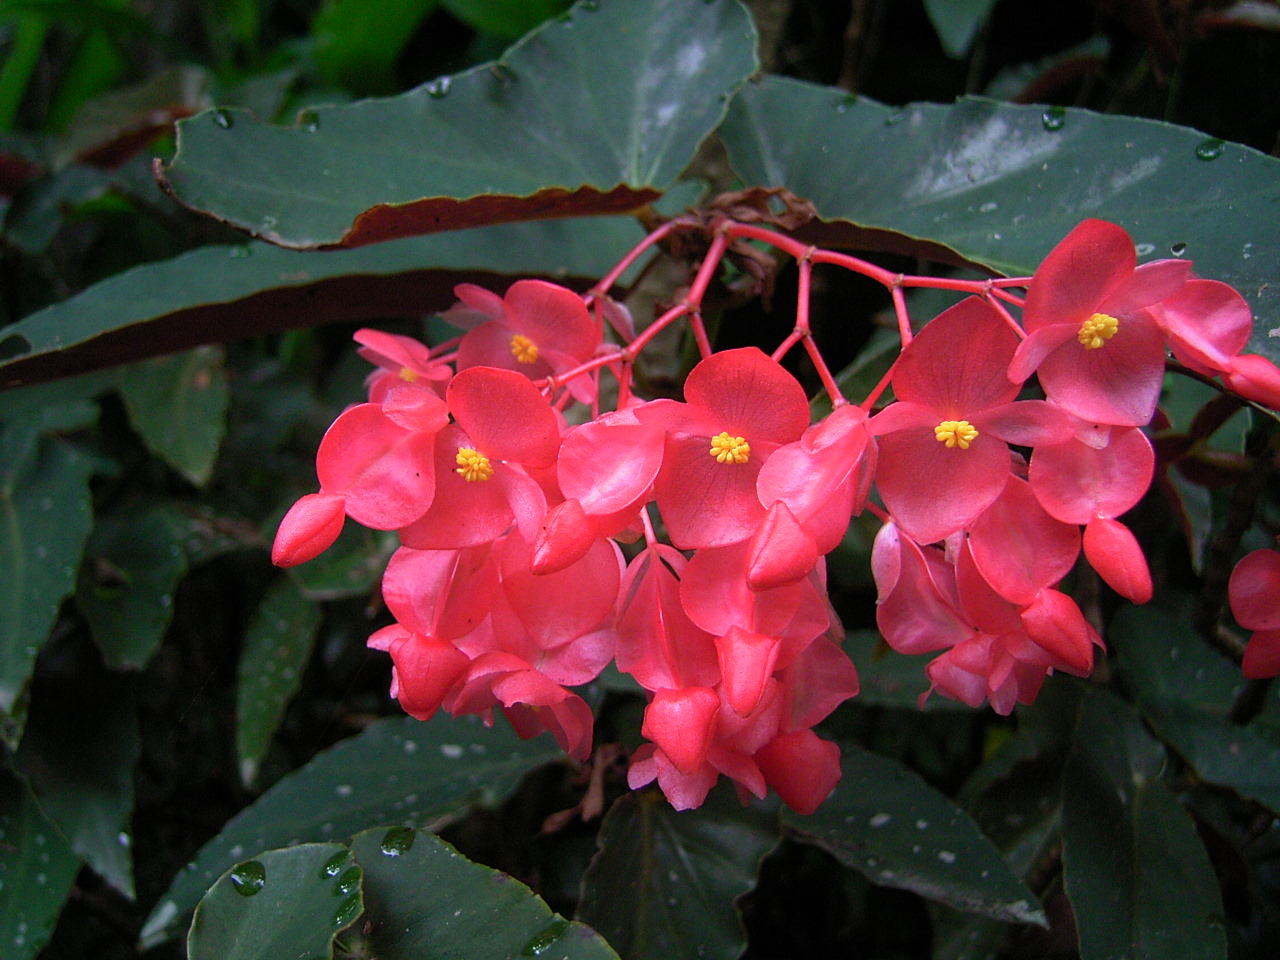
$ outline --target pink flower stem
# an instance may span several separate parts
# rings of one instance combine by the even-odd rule
[[[620,277],[645,251],[654,246],[678,228],[689,225],[686,218],[678,218],[666,222],[646,236],[634,247],[607,273],[591,289],[586,296],[592,300],[606,295]]]
[[[793,330],[773,352],[771,358],[778,363],[796,343],[810,336],[811,331],[809,325],[812,264],[810,257],[814,250],[811,246],[798,261],[798,285],[796,315],[796,322]]]

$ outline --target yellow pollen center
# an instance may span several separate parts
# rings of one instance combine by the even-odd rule
[[[401,380],[412,383],[418,380],[418,374],[407,366],[402,366],[399,371],[398,375]]]
[[[1118,329],[1118,319],[1110,315],[1099,313],[1093,313],[1081,326],[1077,336],[1078,341],[1087,349],[1096,349],[1102,347],[1107,340],[1114,336]]]
[[[949,448],[958,447],[962,450],[968,449],[970,445],[979,434],[968,420],[947,420],[940,423],[935,429],[935,438]]]
[[[510,341],[510,349],[517,362],[524,364],[531,364],[537,361],[539,354],[538,348],[531,339],[521,334],[515,334]]]
[[[729,463],[742,464],[748,462],[750,455],[750,446],[742,436],[732,437],[725,431],[711,439],[710,455],[721,463]]]
[[[487,480],[493,475],[494,469],[488,458],[471,448],[459,448],[456,458],[457,467],[456,471],[466,482],[482,481]]]

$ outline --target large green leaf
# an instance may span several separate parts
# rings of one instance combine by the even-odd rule
[[[49,937],[79,868],[79,859],[55,827],[44,818],[29,791],[7,771],[0,771],[0,849],[5,853],[0,858],[0,942],[5,945],[5,956],[14,960],[29,960],[38,954]]]
[[[476,802],[493,803],[510,793],[528,771],[564,756],[549,736],[523,742],[503,723],[488,729],[473,717],[458,719],[440,715],[426,724],[408,717],[379,721],[357,736],[341,742],[277,784],[229,822],[220,834],[201,849],[190,866],[178,875],[147,921],[140,937],[148,947],[179,933],[182,918],[195,906],[206,888],[231,865],[266,850],[309,840],[322,841],[347,837],[374,824],[427,825],[456,816]]]
[[[307,111],[294,128],[266,125],[245,112],[221,110],[204,113],[179,124],[177,153],[161,175],[180,201],[267,240],[289,247],[352,246],[409,235],[483,224],[632,210],[653,200],[673,182],[724,115],[727,101],[756,66],[753,25],[738,0],[691,4],[685,0],[589,0],[544,25],[511,48],[500,61],[437,80],[399,96]]]
[[[313,843],[265,852],[230,869],[211,887],[196,910],[187,943],[189,960],[280,960],[286,958],[330,958],[333,937],[354,922],[363,909],[360,867],[352,862],[350,850],[338,843]]]
[[[130,824],[134,801],[134,768],[142,752],[132,678],[97,667],[56,683],[37,683],[29,720],[17,759],[44,814],[69,841],[73,850],[104,879],[131,899],[134,893]]]
[[[895,761],[861,749],[845,749],[842,759],[843,775],[831,797],[813,814],[805,817],[784,811],[784,822],[799,839],[816,844],[878,884],[911,890],[954,907],[998,919],[1046,924],[1038,899],[1012,870],[966,812]]]
[[[448,844],[432,834],[394,827],[368,830],[355,837],[350,846],[364,872],[363,891],[374,955],[384,960],[503,960],[507,958],[547,956],[565,960],[617,960],[617,954],[591,928],[562,919],[520,882],[465,858]]]
[[[700,809],[676,812],[656,790],[622,796],[606,816],[598,837],[599,851],[585,875],[578,916],[604,935],[629,960],[676,960],[697,958],[731,960],[746,948],[746,933],[734,901],[754,888],[761,860],[778,842],[777,820],[759,808],[743,808],[724,790],[716,791]]]
[[[1192,821],[1160,777],[1167,760],[1162,746],[1147,733],[1133,709],[1103,690],[1093,690],[1085,701],[1077,736],[1063,776],[1063,854],[1065,887],[1075,912],[1082,960],[1166,960],[1172,956],[1211,960],[1226,957],[1223,911],[1217,879]]]
[[[91,525],[88,480],[93,464],[66,441],[45,440],[32,444],[30,433],[10,423],[0,435],[0,572],[0,712],[4,738],[14,744],[18,738],[15,705],[31,674],[36,657],[56,619],[62,600],[73,592],[80,556]]]
[[[1141,119],[965,98],[953,105],[917,104],[898,110],[838,90],[781,78],[770,78],[740,91],[721,130],[733,167],[747,183],[783,187],[815,204],[823,224],[807,227],[807,236],[819,242],[896,250],[952,261],[970,261],[1006,275],[1029,275],[1053,246],[1082,219],[1093,217],[1116,221],[1131,233],[1143,260],[1181,255],[1194,261],[1197,275],[1233,284],[1251,304],[1257,317],[1249,350],[1280,361],[1280,339],[1267,336],[1280,322],[1280,288],[1272,282],[1275,262],[1280,261],[1280,161],[1243,146],[1212,141],[1194,130]]]
[[[263,243],[204,247],[165,261],[143,265],[98,283],[74,297],[37,312],[0,331],[0,388],[32,383],[196,346],[334,321],[422,315],[451,305],[453,285],[465,280],[486,283],[500,290],[508,283],[498,275],[542,276],[558,279],[601,277],[643,234],[633,221],[624,218],[598,218],[583,220],[503,225],[381,244],[369,249],[320,253],[286,250]]]
[[[281,575],[271,587],[256,611],[245,636],[238,671],[236,744],[242,781],[247,785],[252,783],[289,700],[300,686],[303,670],[310,657],[321,620],[320,607],[301,593],[291,578]]]

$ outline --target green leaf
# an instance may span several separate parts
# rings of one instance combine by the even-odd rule
[[[1192,628],[1190,618],[1150,606],[1123,608],[1115,619],[1111,633],[1123,674],[1133,687],[1143,712],[1160,737],[1175,749],[1203,781],[1224,786],[1275,811],[1280,811],[1280,748],[1252,726],[1240,726],[1229,719],[1228,711],[1245,683],[1239,669],[1207,646]]]
[[[581,4],[517,43],[500,61],[432,82],[400,96],[307,111],[297,127],[265,125],[246,113],[223,110],[204,113],[178,124],[177,154],[162,176],[181,202],[263,238],[287,247],[352,246],[409,235],[493,223],[633,210],[653,200],[672,182],[723,117],[728,99],[756,68],[754,30],[739,2],[690,3],[685,0],[613,0]]]
[[[1181,256],[1194,261],[1197,275],[1232,284],[1252,305],[1256,322],[1248,350],[1280,361],[1280,339],[1267,336],[1280,322],[1280,289],[1272,281],[1273,266],[1280,258],[1280,219],[1272,214],[1280,195],[1280,161],[1238,144],[1207,143],[1202,133],[1164,123],[1072,109],[1050,114],[1043,108],[965,98],[953,105],[915,104],[899,111],[838,90],[781,78],[769,78],[740,91],[721,130],[734,169],[747,183],[784,187],[814,203],[826,227],[811,232],[823,242],[904,252],[946,261],[968,261],[1007,275],[1030,275],[1046,254],[1082,219],[1096,217],[1119,223],[1130,232],[1143,260]]]
[[[986,20],[997,0],[924,0],[925,9],[942,45],[948,56],[958,59],[964,57],[969,51],[979,29]]]
[[[5,853],[0,859],[0,942],[5,944],[5,956],[14,960],[30,960],[38,954],[52,933],[56,920],[69,893],[79,868],[79,859],[57,830],[44,817],[27,789],[7,771],[0,771],[0,847]]]
[[[36,657],[56,619],[62,602],[74,589],[77,568],[91,522],[88,480],[92,467],[90,461],[65,441],[43,441],[30,447],[18,429],[8,428],[0,435],[0,525],[0,641],[0,721],[15,723],[14,708],[32,672]],[[17,731],[7,727],[4,738],[16,745]]]
[[[522,741],[505,724],[486,729],[477,718],[455,719],[440,715],[426,724],[409,717],[383,720],[321,754],[304,767],[281,780],[226,825],[222,832],[201,849],[190,866],[177,876],[148,919],[140,936],[147,948],[176,935],[182,918],[192,909],[209,884],[232,864],[263,851],[304,841],[347,837],[374,824],[397,823],[411,825],[439,823],[460,814],[476,803],[495,803],[513,791],[525,774],[564,755],[548,736]]]
[[[314,560],[288,570],[306,598],[312,601],[331,600],[368,595],[379,582],[391,555],[399,544],[396,535],[367,529],[357,524],[346,524],[335,544]]]
[[[516,39],[550,17],[569,7],[569,0],[442,0],[443,6],[453,15],[479,32],[492,34],[508,39]]]
[[[100,668],[93,670],[82,668],[76,677],[37,684],[27,727],[17,759],[18,767],[25,773],[43,812],[70,842],[73,851],[111,885],[132,899],[134,893],[130,824],[134,801],[134,769],[142,752],[132,679]]]
[[[920,709],[919,697],[928,691],[931,685],[925,673],[928,657],[902,655],[883,645],[879,632],[873,629],[847,632],[843,648],[857,668],[860,687],[856,703],[863,706],[905,708],[917,713]],[[939,696],[931,696],[924,704],[924,710],[969,710],[964,704]]]
[[[334,937],[357,919],[363,909],[360,867],[352,862],[349,849],[337,843],[313,843],[265,852],[230,869],[211,888],[198,905],[186,944],[190,960],[279,960],[285,958],[331,957]]]
[[[954,907],[998,919],[1046,925],[1045,916],[1035,896],[1009,867],[966,812],[893,760],[856,748],[843,751],[843,775],[831,797],[812,815],[805,817],[784,811],[783,821],[798,838],[826,849],[839,860],[879,884],[906,889]]]
[[[1075,911],[1082,960],[1165,960],[1170,957],[1225,958],[1226,952],[1223,910],[1217,880],[1192,821],[1159,777],[1167,761],[1163,749],[1144,729],[1133,709],[1106,692],[1095,688],[1085,701],[1077,736],[1063,776],[1063,856],[1065,889]]]
[[[499,226],[386,243],[370,249],[322,253],[291,251],[260,243],[200,248],[167,261],[143,265],[96,284],[76,296],[35,313],[0,331],[0,388],[31,383],[196,346],[334,321],[416,316],[447,308],[453,301],[453,286],[464,279],[505,289],[501,273],[559,279],[601,277],[643,234],[632,220],[621,218],[599,219]]]
[[[237,753],[242,781],[247,785],[251,784],[282,718],[287,703],[300,686],[303,669],[310,658],[321,620],[320,607],[301,593],[291,579],[282,575],[269,590],[255,613],[246,633],[241,653],[237,694]]]
[[[316,62],[329,82],[363,92],[387,93],[395,87],[394,67],[402,51],[422,21],[438,4],[438,0],[327,0],[315,17],[312,26]]]
[[[698,958],[732,960],[746,948],[746,933],[734,901],[754,888],[760,862],[778,841],[777,821],[758,804],[744,809],[727,790],[718,790],[697,810],[677,811],[654,789],[620,797],[606,816],[597,839],[599,850],[584,876],[578,917],[599,931],[628,960]]]
[[[158,647],[172,618],[174,592],[188,569],[184,550],[185,526],[177,514],[165,507],[154,506],[99,518],[88,543],[76,593],[76,603],[110,667],[143,669]]]
[[[394,827],[368,830],[355,837],[350,847],[364,871],[364,894],[374,955],[384,960],[496,960],[547,955],[572,960],[616,960],[617,955],[591,928],[564,920],[522,884],[505,875],[466,859],[433,834]]]
[[[204,347],[184,353],[144,362],[121,373],[120,391],[132,423],[150,450],[198,487],[209,480],[226,427],[226,413],[229,395],[223,364],[223,352],[215,347]]]

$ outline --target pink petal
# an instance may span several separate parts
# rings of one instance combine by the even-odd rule
[[[1017,396],[1018,386],[1010,382],[1006,372],[1018,345],[1018,337],[989,303],[977,297],[970,297],[945,311],[926,325],[903,351],[894,370],[892,385],[898,400],[926,405],[939,413],[939,419],[969,419],[986,407],[1011,401]]]
[[[507,327],[530,338],[541,350],[556,350],[576,359],[579,363],[591,357],[600,338],[599,332],[580,296],[567,288],[541,280],[520,280],[511,285],[504,298]]]
[[[289,510],[281,521],[272,547],[272,561],[276,566],[287,567],[303,563],[315,557],[332,545],[341,532],[345,518],[345,497],[340,494],[308,494],[299,499]]]
[[[715,641],[721,673],[724,694],[729,707],[742,718],[751,714],[761,702],[768,681],[776,665],[780,642],[777,638],[754,633],[735,626]]]
[[[1242,627],[1252,630],[1280,630],[1280,552],[1268,549],[1262,549],[1251,552],[1238,562],[1231,575],[1228,590],[1231,610],[1236,620]]]
[[[735,436],[742,435],[754,446],[761,440],[781,444],[797,440],[809,424],[808,401],[803,389],[795,378],[756,347],[719,351],[693,367],[683,387],[687,404],[705,410],[718,425],[716,432],[726,431]]]
[[[747,463],[719,463],[711,453],[709,441],[704,437],[667,437],[661,470],[656,476],[655,491],[659,509],[667,526],[671,543],[681,549],[720,546],[740,542],[750,537],[765,514],[756,494],[756,482],[762,460],[768,454],[754,443]]]
[[[1097,517],[1088,521],[1084,533],[1083,542],[1086,558],[1102,579],[1118,593],[1133,602],[1140,604],[1148,602],[1153,594],[1152,578],[1142,548],[1127,527],[1115,519]]]
[[[1136,266],[1136,253],[1132,239],[1122,227],[1105,221],[1090,219],[1080,223],[1051,251],[1036,271],[1029,285],[1024,311],[1024,326],[1030,334],[1048,324],[1065,323],[1076,327],[1096,311],[1099,305],[1129,279]]]
[[[1037,370],[1039,380],[1047,396],[1055,403],[1084,420],[1123,426],[1142,426],[1150,421],[1158,400],[1164,374],[1165,348],[1163,335],[1148,315],[1140,313],[1122,316],[1116,334],[1097,349],[1088,349],[1073,337],[1044,359]]]
[[[812,814],[828,797],[841,777],[839,745],[820,738],[808,728],[780,734],[754,756],[769,785],[789,807],[801,815]]]
[[[655,744],[681,773],[688,775],[695,773],[703,766],[714,732],[715,719],[719,712],[720,701],[716,693],[707,687],[686,687],[688,688],[658,690],[645,711],[641,734]]]
[[[1242,663],[1242,674],[1249,679],[1262,679],[1280,675],[1280,629],[1275,630],[1259,630],[1254,633],[1247,644]]]
[[[1133,507],[1147,491],[1153,477],[1155,460],[1153,447],[1140,429],[1112,430],[1110,444],[1098,450],[1076,440],[1038,447],[1033,451],[1029,469],[1029,480],[1038,500],[1052,516],[1066,523],[1085,524],[1096,517],[1118,517]]]
[[[1056,585],[1072,568],[1080,550],[1080,536],[1077,526],[1056,520],[1041,507],[1027,482],[1012,477],[1000,497],[969,525],[969,544],[974,560],[985,579],[1001,596],[1016,604],[1031,603],[1042,588]]]
[[[477,450],[492,459],[545,466],[554,463],[559,448],[560,436],[558,422],[546,399],[528,379],[516,373],[491,367],[475,367],[460,371],[451,381],[447,393],[448,408]]]

